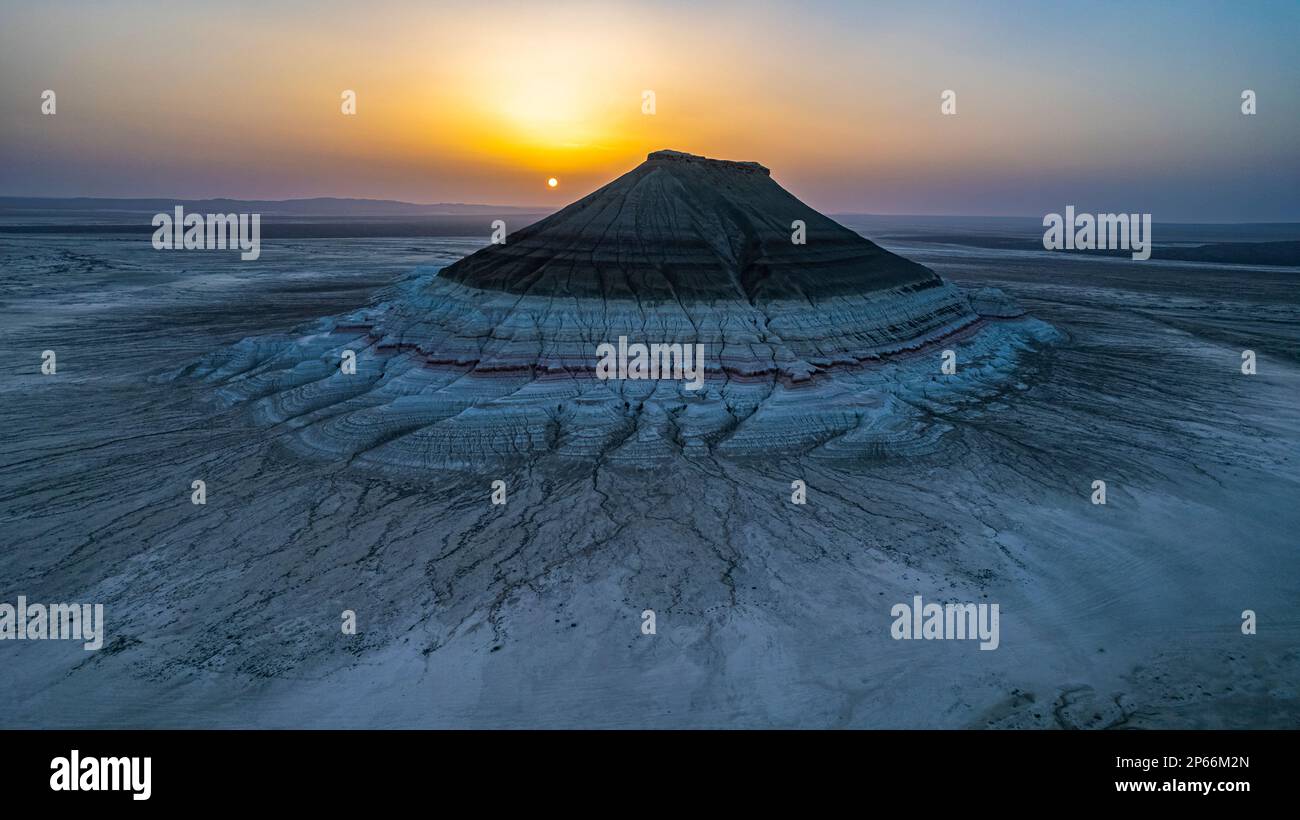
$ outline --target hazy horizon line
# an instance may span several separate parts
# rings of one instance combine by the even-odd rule
[[[583,197],[556,207],[476,202],[414,202],[402,199],[341,196],[290,197],[278,199],[233,197],[229,196],[206,197],[133,196],[127,197],[86,196],[41,196],[6,194],[0,193],[0,206],[6,201],[20,200],[69,203],[79,201],[95,201],[108,203],[161,201],[179,203],[231,202],[236,203],[263,203],[277,205],[316,202],[391,204],[414,208],[456,207],[507,210],[530,213],[547,214],[554,213]],[[967,219],[1042,219],[1044,214],[1004,213],[989,214],[979,213],[934,213],[827,210],[826,215],[936,219],[962,218]],[[1158,224],[1203,225],[1300,225],[1300,220],[1290,219],[1250,220],[1200,219],[1152,219]],[[420,214],[388,214],[392,216],[420,216]],[[326,215],[344,217],[350,214],[339,213]]]

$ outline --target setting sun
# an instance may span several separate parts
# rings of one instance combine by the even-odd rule
[[[554,177],[550,177],[547,181],[547,186],[551,188],[556,188],[558,185],[558,179]]]

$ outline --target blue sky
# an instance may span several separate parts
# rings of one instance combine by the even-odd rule
[[[791,190],[819,209],[843,212],[1032,215],[1063,210],[1152,212],[1158,221],[1300,221],[1300,2],[1257,2],[824,2],[820,3],[598,2],[512,3],[457,2],[283,3],[170,4],[124,0],[120,2],[0,3],[0,195],[235,197],[345,196],[552,206],[576,199],[661,147],[762,162]],[[358,92],[358,115],[344,118],[337,107],[344,88]],[[1239,96],[1247,88],[1257,93],[1258,114],[1244,117]],[[58,113],[41,116],[40,93],[57,91]],[[956,91],[957,115],[941,115],[940,94]],[[640,110],[644,90],[656,92],[656,115]],[[562,181],[554,192],[542,183],[551,175]]]

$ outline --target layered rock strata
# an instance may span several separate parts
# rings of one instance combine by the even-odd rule
[[[301,451],[394,470],[477,469],[499,461],[547,454],[649,467],[678,454],[762,457],[804,453],[849,458],[893,455],[931,446],[943,430],[933,411],[1007,389],[1017,356],[1055,331],[1025,315],[1001,292],[987,288],[968,296],[927,268],[889,252],[806,206],[772,180],[765,167],[660,150],[638,167],[581,200],[440,271],[418,270],[391,299],[345,316],[325,319],[298,338],[249,338],[196,364],[188,373],[219,383],[225,401],[248,403],[259,421],[293,428],[292,446]],[[603,380],[597,376],[598,347],[624,337],[631,343],[705,345],[706,380],[700,391],[675,380]],[[953,350],[957,372],[941,371],[940,350]],[[355,373],[340,365],[349,349],[357,356]]]

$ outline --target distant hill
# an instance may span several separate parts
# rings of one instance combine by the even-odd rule
[[[1260,242],[1217,242],[1193,245],[1189,244],[1170,245],[1154,244],[1150,259],[1156,261],[1177,261],[1228,264],[1300,267],[1300,240]],[[931,233],[920,236],[909,234],[886,234],[877,238],[885,240],[918,241],[988,249],[1039,252],[1045,251],[1039,237],[1000,236]],[[1130,258],[1132,251],[1125,249],[1105,249],[1083,250],[1071,249],[1054,252],[1067,254],[1090,255]]]
[[[70,198],[10,197],[0,197],[0,214],[11,218],[22,215],[41,216],[74,215],[78,216],[170,212],[179,204],[188,212],[217,213],[259,213],[266,217],[381,217],[404,216],[482,215],[516,213],[536,213],[540,209],[478,204],[453,203],[419,204],[400,201],[326,197],[282,200],[132,198],[109,198],[75,197]]]

